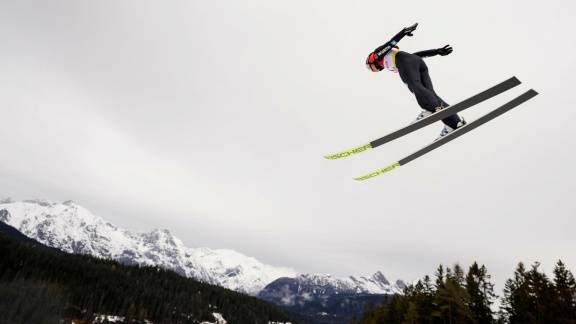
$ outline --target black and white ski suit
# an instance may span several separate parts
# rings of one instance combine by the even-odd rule
[[[400,51],[396,45],[405,35],[403,31],[396,35],[387,43],[375,49],[375,52],[382,61],[384,69],[387,69],[392,72],[399,74],[401,79],[408,88],[415,96],[418,103],[421,108],[431,112],[435,112],[436,107],[442,107],[444,108],[450,106],[445,101],[436,94],[430,77],[428,67],[422,58],[436,56],[439,50],[435,49],[411,53]],[[460,118],[455,114],[442,120],[444,124],[456,130]]]

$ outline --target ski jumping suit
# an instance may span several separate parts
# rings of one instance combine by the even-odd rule
[[[450,106],[446,102],[439,97],[434,90],[427,66],[422,58],[434,56],[438,54],[436,49],[417,52],[412,54],[407,52],[401,51],[395,45],[405,36],[404,32],[400,32],[391,40],[374,51],[379,58],[383,58],[383,67],[394,73],[399,73],[401,79],[412,93],[415,95],[417,101],[421,108],[431,112],[435,112],[435,108],[440,106],[444,108]],[[456,130],[460,118],[455,114],[441,120],[444,124]]]

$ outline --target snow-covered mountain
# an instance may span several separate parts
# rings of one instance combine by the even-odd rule
[[[12,226],[27,236],[49,246],[71,253],[89,254],[97,257],[117,260],[123,263],[158,266],[174,270],[182,275],[201,281],[248,294],[255,295],[270,282],[282,277],[294,277],[298,274],[292,269],[265,265],[255,259],[227,249],[212,250],[207,248],[188,248],[183,245],[182,241],[170,234],[168,230],[157,229],[144,233],[136,233],[118,228],[71,201],[56,203],[44,200],[34,200],[15,202],[9,199],[0,199],[0,221]]]
[[[382,295],[401,294],[405,285],[403,281],[399,280],[391,284],[380,271],[370,277],[358,277],[338,278],[331,275],[301,275],[295,278],[279,278],[265,287],[257,296],[262,299],[280,306],[292,313],[303,314],[322,323],[348,323],[351,317],[360,318],[369,305],[382,302]]]
[[[371,277],[358,277],[338,278],[331,275],[299,275],[294,269],[265,265],[255,259],[229,249],[189,248],[167,230],[155,229],[149,232],[132,232],[116,227],[71,201],[56,203],[45,200],[31,200],[15,202],[8,198],[0,198],[0,221],[12,226],[25,235],[46,245],[71,253],[89,254],[97,257],[116,260],[124,263],[157,266],[173,270],[185,276],[247,294],[256,295],[263,290],[264,295],[278,295],[278,291],[287,285],[291,288],[286,297],[296,294],[318,294],[322,295],[355,293],[362,294],[400,294],[405,285],[401,280],[391,284],[379,271]]]
[[[391,284],[381,272],[377,272],[370,277],[363,277],[351,276],[347,278],[338,278],[331,275],[325,275],[317,274],[313,275],[303,274],[293,279],[299,284],[299,290],[302,292],[326,294],[356,293],[369,294],[400,294],[406,285],[401,279]]]
[[[259,296],[267,300],[290,305],[294,303],[300,296],[307,300],[312,296],[325,296],[343,294],[401,294],[406,285],[402,280],[398,280],[394,283],[390,283],[380,271],[369,277],[359,277],[351,276],[347,278],[338,278],[331,275],[317,274],[314,275],[304,274],[294,278],[280,278],[269,284],[260,292]]]

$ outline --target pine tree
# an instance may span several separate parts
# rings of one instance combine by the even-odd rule
[[[373,302],[370,302],[367,307],[365,311],[361,320],[361,323],[364,324],[373,324],[375,321],[376,306],[375,305]]]
[[[436,289],[443,287],[445,278],[444,279],[445,274],[444,273],[444,269],[442,265],[440,265],[435,273],[436,279],[435,284],[436,282]]]
[[[431,323],[433,319],[433,314],[435,306],[434,303],[434,288],[428,275],[426,275],[423,280],[418,282],[419,286],[418,288],[418,292],[415,299],[415,303],[419,316],[419,323]]]
[[[524,265],[521,261],[517,266],[512,279],[507,279],[504,287],[500,318],[503,322],[512,324],[517,323],[522,323],[526,319],[528,324],[535,319],[527,316],[533,307],[531,304],[527,287],[526,278],[526,270]]]
[[[470,266],[468,274],[466,275],[465,284],[466,289],[470,297],[470,302],[469,307],[472,312],[474,318],[479,324],[492,323],[494,320],[493,314],[491,307],[497,297],[494,293],[494,285],[488,281],[490,278],[484,265],[483,264],[480,268],[475,261],[472,266]]]
[[[465,289],[459,282],[463,282],[463,273],[458,265],[454,274],[450,268],[446,268],[446,279],[443,284],[437,285],[434,299],[437,306],[436,310],[434,312],[434,316],[445,323],[475,323],[475,321],[468,305],[470,304],[470,297]]]
[[[409,302],[408,306],[408,310],[404,316],[404,322],[402,323],[409,324],[413,324],[420,323],[419,318],[418,310],[416,304],[413,302]]]
[[[523,264],[519,263],[514,275],[514,279],[508,279],[505,285],[502,312],[503,319],[508,323],[556,323],[555,303],[556,301],[554,287],[546,275],[538,270],[540,263],[535,262],[530,271],[526,271]]]
[[[556,296],[556,308],[559,322],[564,323],[576,323],[576,282],[572,273],[567,269],[560,259],[553,270],[554,276],[554,285]]]
[[[553,284],[544,273],[539,271],[540,262],[536,262],[532,265],[532,269],[527,274],[527,281],[529,285],[529,292],[536,307],[535,312],[536,321],[539,323],[550,323],[554,322],[555,314],[555,293]]]
[[[384,300],[376,309],[374,315],[374,319],[373,323],[376,324],[383,324],[387,323],[386,320],[387,310],[388,300],[388,296],[386,295]]]
[[[406,298],[398,295],[395,295],[390,302],[386,318],[386,323],[402,323],[404,319],[404,315],[408,308],[408,303],[406,302]]]
[[[464,271],[461,266],[457,263],[454,266],[454,270],[452,276],[458,285],[463,286],[465,281],[465,275]]]

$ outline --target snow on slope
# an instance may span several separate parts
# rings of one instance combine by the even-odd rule
[[[305,291],[309,293],[326,294],[354,293],[363,294],[401,294],[406,284],[400,279],[394,283],[390,283],[381,272],[376,272],[372,277],[363,277],[351,276],[347,278],[340,278],[327,274],[313,274],[315,275],[303,274],[293,279],[298,283],[300,291]]]
[[[271,282],[281,277],[296,277],[296,271],[292,269],[265,265],[255,259],[227,249],[213,250],[206,248],[188,248],[183,245],[182,241],[170,234],[169,231],[156,229],[145,233],[136,233],[121,229],[92,214],[80,206],[70,201],[63,203],[54,203],[44,200],[13,202],[8,199],[0,199],[0,220],[14,227],[26,235],[52,247],[71,253],[87,254],[103,258],[113,259],[129,264],[151,265],[171,269],[185,276],[240,292],[254,295]]]
[[[375,294],[400,293],[405,284],[400,280],[392,284],[379,272],[370,277],[358,277],[338,278],[328,274],[298,275],[294,269],[266,265],[253,258],[228,249],[188,248],[167,230],[155,229],[149,232],[132,232],[118,228],[71,201],[56,204],[46,200],[32,200],[15,202],[8,198],[0,198],[0,221],[12,226],[27,236],[49,246],[71,253],[89,254],[97,257],[117,260],[123,263],[157,266],[173,270],[185,276],[247,294],[256,295],[265,287],[280,278],[291,278],[300,288],[311,287],[324,290],[324,293],[362,293]]]

